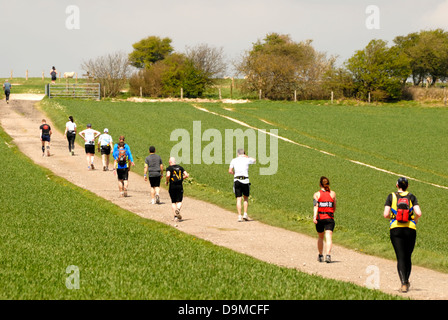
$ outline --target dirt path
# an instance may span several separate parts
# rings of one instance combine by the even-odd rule
[[[317,263],[316,238],[269,226],[256,221],[239,223],[235,212],[230,212],[211,204],[185,197],[182,213],[184,220],[178,226],[179,230],[211,242],[274,264],[325,277],[351,282],[363,286],[370,284],[375,270],[379,276],[379,289],[387,293],[398,294],[399,281],[396,269],[396,262],[366,255],[334,245],[332,252],[333,264]],[[69,155],[66,139],[61,132],[53,130],[51,149],[52,157],[42,157],[39,138],[39,127],[43,117],[51,124],[50,120],[36,109],[32,97],[25,97],[29,100],[19,100],[21,95],[12,95],[10,105],[6,104],[4,100],[0,102],[0,117],[1,125],[23,152],[36,163],[51,170],[56,174],[81,187],[87,189],[104,198],[142,217],[158,221],[173,226],[169,195],[164,188],[161,192],[162,205],[153,205],[149,204],[149,183],[144,181],[142,177],[131,171],[129,181],[129,198],[119,198],[116,178],[111,171],[105,172],[101,170],[87,171],[84,149],[76,145],[75,156]],[[411,277],[411,290],[404,296],[416,299],[448,299],[448,275],[419,267],[414,266]],[[97,156],[95,162],[97,168],[101,168],[101,159]]]

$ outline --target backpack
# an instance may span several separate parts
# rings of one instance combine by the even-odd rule
[[[409,192],[406,196],[402,196],[397,192],[393,193],[394,201],[396,201],[396,212],[394,212],[395,216],[395,219],[399,222],[409,222],[411,219],[412,210],[411,209],[411,205],[409,197]]]
[[[127,158],[126,149],[124,147],[120,147],[118,151],[118,163],[123,166],[124,165],[127,163]]]
[[[176,184],[181,183],[182,183],[183,179],[183,177],[182,170],[178,167],[173,167],[171,173],[172,173],[170,177],[171,181]]]

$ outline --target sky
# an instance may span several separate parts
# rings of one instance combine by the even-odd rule
[[[14,77],[24,77],[27,69],[31,77],[40,77],[43,71],[48,78],[51,67],[55,66],[59,72],[77,72],[80,76],[85,73],[81,66],[82,62],[115,52],[132,53],[132,44],[149,36],[169,37],[176,52],[185,52],[186,47],[204,44],[223,49],[229,65],[252,47],[253,42],[264,39],[268,33],[288,34],[295,42],[311,39],[315,49],[331,56],[338,56],[337,63],[342,64],[358,50],[362,50],[372,39],[382,39],[392,45],[394,37],[414,32],[439,28],[448,30],[448,0],[303,0],[163,0],[6,0],[0,0],[0,77],[9,77],[12,69]],[[229,77],[233,73],[229,67]]]

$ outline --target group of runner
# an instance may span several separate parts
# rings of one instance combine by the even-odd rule
[[[397,191],[389,194],[385,203],[383,217],[390,220],[390,237],[397,259],[397,269],[401,283],[400,292],[407,292],[410,286],[409,279],[412,267],[411,257],[413,252],[416,240],[416,225],[422,214],[417,198],[407,191],[409,181],[404,177],[400,177],[396,183]],[[91,128],[91,124],[87,124],[87,128],[78,134],[85,140],[85,148],[88,170],[94,170],[95,141],[98,137],[98,151],[101,151],[104,172],[109,170],[109,157],[112,152],[114,160],[113,170],[117,173],[120,196],[127,197],[128,183],[128,176],[131,166],[135,165],[129,145],[125,143],[125,136],[120,136],[119,141],[112,149],[113,141],[106,127],[102,133]],[[319,262],[331,263],[332,236],[335,226],[334,214],[336,210],[336,192],[330,189],[330,180],[323,175],[319,181],[320,190],[313,194],[313,220],[318,236],[317,245]],[[248,210],[250,191],[249,166],[256,163],[256,159],[248,156],[243,149],[237,149],[237,156],[230,163],[228,172],[234,176],[233,189],[235,196],[239,222],[249,221]],[[165,184],[169,186],[169,192],[174,221],[182,221],[181,211],[183,198],[183,181],[190,176],[181,165],[177,165],[175,157],[169,157],[169,163],[165,175]],[[145,158],[144,173],[144,180],[150,183],[151,204],[160,204],[160,184],[164,174],[164,168],[162,158],[157,154],[154,146],[149,146],[149,155]],[[52,133],[51,128],[43,118],[41,127],[42,155],[50,155],[50,138]],[[66,126],[65,134],[68,141],[69,154],[74,155],[74,142],[77,130],[73,117],[70,116]],[[325,259],[324,256],[324,241],[325,243]]]

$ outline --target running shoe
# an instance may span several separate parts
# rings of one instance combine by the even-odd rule
[[[94,170],[95,168],[93,162],[91,165],[91,169]]]
[[[325,262],[327,263],[331,263],[331,256],[330,255],[326,255]]]
[[[245,221],[249,221],[249,218],[247,214],[244,214],[243,217],[244,222]]]
[[[156,203],[159,204],[160,204],[160,199],[159,195],[156,194]]]
[[[242,222],[243,220],[241,215],[238,215],[238,222]]]
[[[319,254],[318,257],[317,261],[320,262],[324,262],[324,259],[322,254]]]
[[[177,209],[175,211],[175,217],[177,217],[179,221],[180,219],[181,221],[182,217],[180,214],[180,210],[178,209]]]

